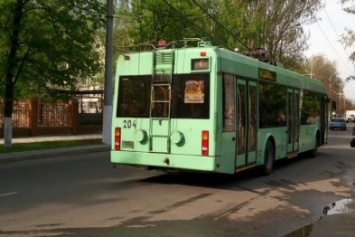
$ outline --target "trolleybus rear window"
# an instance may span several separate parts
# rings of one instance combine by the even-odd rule
[[[151,80],[151,76],[121,76],[119,83],[119,89],[117,111],[117,117],[149,117],[150,111],[150,96],[151,92],[150,90]]]
[[[209,118],[210,99],[209,88],[210,90],[209,81],[209,73],[203,74],[195,74],[177,75],[174,77],[172,89],[172,103],[171,118],[196,118],[205,119]]]
[[[152,87],[152,79],[150,75],[142,76],[121,76],[119,80],[119,89],[117,111],[117,117],[148,117],[152,116],[157,117],[188,118],[205,119],[209,118],[210,96],[209,73],[203,73],[201,74],[182,74],[174,75],[173,78],[171,87],[166,85],[155,85]],[[161,113],[156,109],[161,107]]]

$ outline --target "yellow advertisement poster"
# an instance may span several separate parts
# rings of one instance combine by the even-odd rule
[[[202,80],[190,80],[185,82],[185,90],[184,103],[204,103],[204,81]]]

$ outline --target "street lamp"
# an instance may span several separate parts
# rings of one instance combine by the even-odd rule
[[[319,60],[323,58],[321,57],[317,57],[317,59],[316,60],[312,60],[311,64],[311,68],[310,77],[313,78],[313,74],[314,76],[313,71],[313,65]]]
[[[342,102],[341,104],[342,101],[342,99],[341,101],[342,97],[345,97],[343,92],[338,92],[340,93],[334,92],[335,94],[339,95],[339,102],[341,106]],[[342,112],[346,111],[345,110],[345,98],[343,98],[343,107],[342,105],[343,109]]]
[[[334,72],[330,77],[329,75],[328,82],[328,88],[330,94],[331,84],[331,80],[334,75],[338,73],[336,72]]]

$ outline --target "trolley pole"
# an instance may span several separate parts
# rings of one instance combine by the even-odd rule
[[[111,145],[111,132],[112,110],[112,104],[113,92],[112,88],[113,66],[113,14],[114,0],[107,0],[107,12],[106,35],[105,59],[105,68],[104,91],[104,100],[103,123],[103,133],[102,140],[104,144]]]

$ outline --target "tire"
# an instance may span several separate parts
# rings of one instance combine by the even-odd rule
[[[263,170],[262,170],[264,175],[269,175],[272,173],[274,164],[275,156],[275,151],[273,143],[269,140],[268,140],[266,144],[264,156],[264,159]]]

